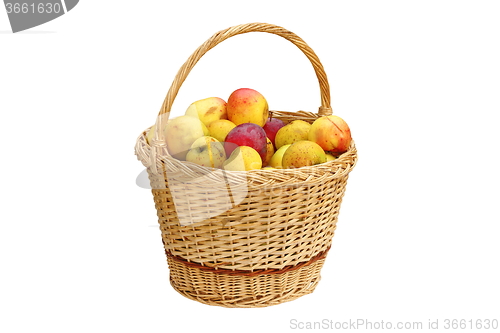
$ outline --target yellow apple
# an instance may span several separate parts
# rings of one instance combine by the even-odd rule
[[[269,113],[268,104],[263,95],[252,89],[246,88],[242,88],[233,92],[228,99],[227,106],[227,116],[235,125],[239,125],[243,123],[253,123],[263,127],[265,124]]]
[[[258,152],[254,149],[250,147],[246,146],[238,146],[231,154],[228,159],[224,162],[223,167],[225,170],[232,171],[247,171],[262,168],[262,160]]]
[[[165,138],[165,129],[168,122],[169,121],[168,116],[169,115],[163,114],[159,116],[156,123],[152,126],[150,128],[147,132],[146,135],[146,142],[151,146],[156,135],[156,130],[157,124],[160,119],[163,120],[163,126],[162,124],[163,130],[163,138]]]
[[[146,142],[150,145],[151,145],[153,137],[154,139],[155,133],[156,124],[154,124],[147,133],[146,136]]]
[[[267,143],[266,148],[267,146],[267,152],[265,158],[265,159],[263,162],[263,166],[267,166],[268,165],[270,160],[274,154],[275,151],[274,148],[272,141],[267,137],[266,136]]]
[[[298,141],[294,143],[287,149],[283,155],[282,164],[283,168],[298,168],[306,166],[310,166],[318,164],[325,163],[327,159],[324,151],[317,143],[306,140]]]
[[[308,140],[308,136],[311,126],[312,125],[302,120],[293,120],[293,121],[284,126],[278,130],[276,134],[275,141],[276,148],[278,149],[282,146],[289,144],[293,144],[295,142],[303,140]]]
[[[337,157],[332,155],[330,152],[325,152],[326,154],[327,162],[332,161],[336,159],[337,159]]]
[[[281,147],[277,149],[278,150],[274,153],[269,162],[269,166],[270,166],[277,169],[281,169],[282,167],[282,161],[283,155],[287,149],[292,145],[289,144],[287,145],[281,146]]]
[[[347,151],[351,143],[351,134],[348,124],[341,118],[334,115],[324,116],[319,118],[314,121],[309,132],[308,139],[320,145],[325,151],[329,151],[337,155]]]
[[[211,122],[221,119],[227,119],[226,102],[220,98],[216,97],[210,97],[205,99],[199,100],[191,104],[186,111],[185,115],[196,117],[200,119],[205,125],[205,126],[209,126]]]
[[[165,136],[168,152],[174,157],[180,160],[185,160],[187,153],[196,139],[209,134],[208,130],[204,124],[197,118],[184,115],[185,116],[180,116],[168,121],[165,130]]]
[[[191,147],[186,156],[186,161],[192,162],[202,166],[214,168],[221,168],[226,158],[224,147],[218,140],[212,137],[208,136],[203,136],[194,141]]]
[[[236,125],[230,121],[226,119],[219,119],[221,120],[216,120],[210,123],[207,128],[208,128],[210,135],[215,138],[219,141],[222,142],[226,139],[227,135],[232,129],[236,127]]]

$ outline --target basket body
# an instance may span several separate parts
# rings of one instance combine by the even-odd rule
[[[349,172],[354,167],[357,157],[354,142],[348,151],[335,160],[319,165],[291,170],[253,170],[242,174],[237,172],[225,172],[220,175],[214,174],[200,182],[200,176],[195,169],[191,174],[179,170],[179,162],[169,157],[156,167],[164,169],[162,174],[153,172],[151,166],[147,168],[159,220],[159,224],[170,270],[170,284],[182,295],[206,304],[228,307],[264,307],[292,300],[312,292],[320,279],[320,272],[332,242],[342,199],[345,191]],[[311,123],[318,118],[317,114],[306,112],[273,112],[273,116],[288,122],[295,119],[305,120]],[[227,197],[220,194],[225,182],[241,186],[231,186],[233,199],[238,197],[241,199],[229,203]],[[144,150],[148,149],[144,132],[138,141]],[[182,223],[186,216],[195,219],[194,223]],[[238,196],[237,190],[244,191],[242,195]]]
[[[323,67],[314,51],[298,36],[282,27],[265,23],[249,23],[228,28],[216,33],[197,49],[180,68],[167,94],[155,123],[156,130],[150,145],[146,139],[149,128],[139,136],[135,149],[136,154],[147,170],[158,215],[162,238],[170,270],[170,284],[182,295],[205,304],[229,307],[263,307],[283,303],[313,292],[320,279],[320,272],[331,244],[349,173],[356,164],[357,152],[353,141],[347,151],[334,160],[322,164],[294,169],[237,171],[212,170],[192,163],[179,161],[168,154],[163,128],[168,120],[172,105],[180,87],[193,67],[206,52],[230,37],[250,32],[264,32],[277,35],[293,43],[309,60],[318,78],[321,101],[318,113],[306,112],[271,111],[271,115],[287,123],[296,119],[312,123],[319,117],[331,115],[329,84]]]

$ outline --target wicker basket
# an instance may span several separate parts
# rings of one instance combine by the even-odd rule
[[[213,170],[173,158],[168,153],[162,132],[158,131],[150,146],[146,139],[148,128],[138,138],[135,150],[137,157],[147,168],[170,272],[170,284],[182,295],[205,304],[229,307],[263,307],[283,303],[313,292],[320,279],[320,272],[331,244],[349,173],[355,165],[357,157],[354,141],[346,152],[333,161],[314,166],[279,170],[255,170],[244,172]],[[300,111],[296,112],[272,111],[272,115],[286,122],[298,119],[311,123],[320,116],[331,114],[329,87],[325,72],[316,54],[301,38],[281,27],[269,24],[253,23],[232,27],[215,34],[196,50],[178,72],[166,97],[156,122],[156,128],[163,128],[178,90],[197,61],[209,50],[229,37],[250,32],[265,32],[279,35],[296,45],[309,59],[315,71],[320,85],[321,103],[318,113]]]

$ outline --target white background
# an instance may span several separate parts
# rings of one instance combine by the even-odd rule
[[[0,8],[0,138],[2,143],[0,233],[0,332],[292,332],[290,321],[345,321],[363,319],[375,322],[422,321],[426,329],[429,319],[438,320],[441,329],[445,319],[500,319],[500,215],[498,209],[500,178],[498,115],[500,111],[500,3],[496,1],[206,1],[186,1],[184,5],[155,1],[82,1],[69,14],[23,33],[11,34],[6,12]],[[322,273],[322,280],[314,293],[295,301],[262,309],[229,309],[207,306],[182,297],[171,288],[151,193],[136,186],[135,177],[144,169],[132,151],[139,132],[152,125],[175,74],[190,54],[216,31],[247,22],[268,22],[283,26],[301,36],[318,53],[330,80],[333,111],[348,121],[359,152],[359,163],[351,173],[332,247]],[[174,115],[181,115],[192,101],[213,95],[226,99],[236,88],[251,87],[263,93],[272,109],[316,111],[320,104],[319,89],[311,66],[299,50],[285,40],[269,34],[255,33],[235,37],[215,47],[199,62],[182,87],[174,104]]]

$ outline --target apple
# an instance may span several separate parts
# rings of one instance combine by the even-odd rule
[[[245,123],[253,123],[261,127],[263,127],[266,122],[269,113],[268,108],[268,103],[262,94],[255,90],[247,88],[242,88],[233,92],[228,99],[227,106],[227,118],[237,125]]]
[[[146,133],[146,141],[150,146],[152,145],[156,135],[156,131],[157,123],[154,123],[149,129]],[[159,118],[163,119],[163,130],[162,132],[164,140],[165,138],[165,133],[166,125],[168,124],[169,120],[168,116],[167,114],[163,114],[158,117],[157,122],[160,120]]]
[[[240,146],[235,148],[228,159],[224,162],[223,167],[225,170],[232,171],[247,171],[262,168],[262,161],[260,156],[258,152],[254,149],[250,147],[246,146]]]
[[[151,144],[155,134],[156,124],[154,124],[149,130],[146,135],[146,141],[150,146]]]
[[[199,100],[191,104],[186,111],[185,115],[196,117],[200,119],[205,125],[205,126],[209,126],[211,122],[221,119],[227,119],[226,103],[223,99],[216,97],[210,97],[205,99]]]
[[[263,166],[267,166],[270,160],[274,154],[275,150],[274,149],[273,143],[271,141],[268,137],[266,137],[267,143],[266,148],[267,146],[267,152],[264,160],[263,161]]]
[[[191,147],[186,156],[186,161],[192,162],[202,166],[214,168],[221,168],[226,158],[224,147],[221,142],[214,138],[209,136],[203,136],[194,141]]]
[[[212,122],[207,127],[211,136],[217,139],[218,141],[223,142],[227,136],[227,135],[232,129],[236,127],[236,125],[230,121],[226,119],[221,119]]]
[[[277,131],[275,139],[275,144],[278,149],[282,146],[288,144],[292,144],[295,142],[303,140],[308,140],[308,136],[311,125],[305,121],[301,120],[293,120],[293,121],[284,126]]]
[[[263,128],[253,123],[244,123],[239,125],[238,125],[229,132],[225,140],[226,155],[230,156],[234,149],[238,146],[246,146],[251,147],[257,151],[261,157],[262,161],[264,161],[266,157],[267,149],[267,143],[265,131],[264,132]]]
[[[305,140],[294,142],[283,154],[282,163],[283,168],[298,168],[306,166],[310,166],[327,162],[325,151],[316,143],[311,141]]]
[[[281,147],[277,149],[278,150],[274,153],[269,162],[269,166],[270,166],[277,169],[282,169],[282,159],[285,152],[291,145],[289,144],[287,145],[281,146]]]
[[[327,162],[335,160],[337,157],[332,155],[330,152],[325,152],[326,154]]]
[[[204,124],[197,118],[184,115],[185,116],[180,116],[173,119],[168,122],[165,128],[165,138],[168,151],[174,158],[185,161],[187,153],[196,139],[209,134],[208,130]]]
[[[274,147],[276,147],[275,144],[275,137],[278,130],[284,126],[285,126],[284,122],[280,119],[276,118],[268,118],[263,128],[266,133],[267,136],[271,141]]]
[[[338,155],[348,150],[351,143],[351,134],[350,129],[346,122],[341,118],[334,115],[324,116],[319,118],[314,121],[309,132],[308,139],[320,145],[325,151],[329,151],[335,155]]]

